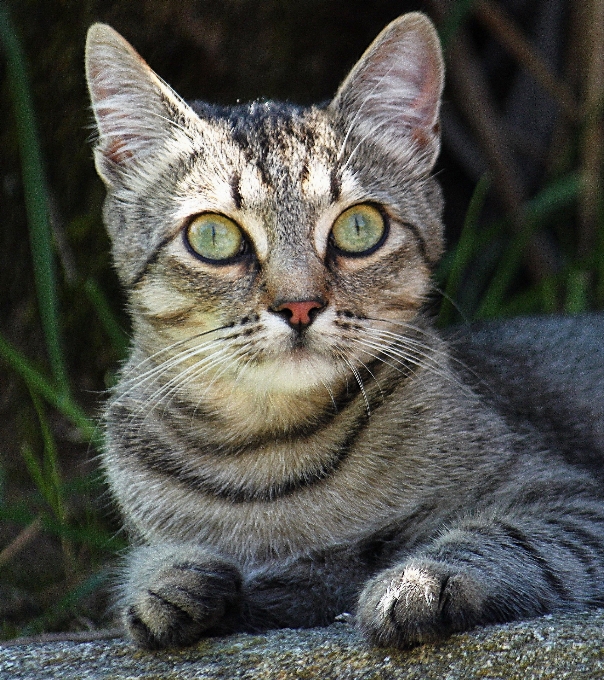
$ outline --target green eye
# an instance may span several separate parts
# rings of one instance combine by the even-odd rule
[[[243,234],[235,222],[221,215],[212,213],[204,213],[193,219],[186,231],[186,237],[189,247],[201,258],[215,262],[224,262],[242,254],[245,244]]]
[[[359,204],[344,211],[336,220],[332,228],[331,235],[333,245],[338,249],[349,255],[364,255],[368,254],[381,244],[386,232],[386,223],[380,211],[375,207],[369,204]]]

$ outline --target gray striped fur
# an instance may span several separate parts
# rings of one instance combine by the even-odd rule
[[[97,24],[89,30],[86,71],[99,132],[95,164],[108,189],[105,213],[116,269],[128,293],[134,329],[131,354],[107,408],[104,469],[134,544],[121,577],[120,604],[126,629],[138,644],[149,647],[190,644],[204,635],[272,627],[323,625],[345,610],[355,614],[358,627],[377,645],[411,646],[478,625],[600,605],[604,595],[604,508],[601,485],[604,438],[604,318],[527,320],[439,335],[425,312],[431,271],[442,250],[441,197],[431,173],[439,148],[438,115],[443,79],[442,59],[435,30],[424,15],[409,13],[387,26],[361,59],[328,106],[305,108],[268,102],[230,108],[184,103],[110,27]],[[246,246],[234,260],[219,265],[196,257],[183,236],[192,217],[207,212],[225,214],[244,231]],[[376,249],[353,257],[335,248],[331,227],[342,212],[359,202],[378,207],[388,229]],[[282,306],[303,301],[315,307],[305,327],[288,322]]]

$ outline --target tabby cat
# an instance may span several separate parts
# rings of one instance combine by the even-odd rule
[[[431,174],[439,149],[439,110],[444,66],[436,33],[426,16],[412,12],[392,22],[366,51],[327,106],[305,108],[266,101],[226,108],[182,101],[113,29],[98,23],[90,28],[87,47],[87,76],[98,129],[95,164],[107,188],[105,219],[112,241],[115,266],[128,295],[133,324],[132,350],[107,409],[104,469],[133,541],[121,581],[120,605],[126,630],[139,645],[150,648],[191,644],[204,635],[329,624],[338,614],[351,611],[360,630],[376,645],[408,647],[479,625],[601,605],[604,601],[604,504],[603,500],[604,402],[603,318],[529,320],[459,331],[447,338],[435,330],[426,311],[431,272],[443,249],[440,190]]]

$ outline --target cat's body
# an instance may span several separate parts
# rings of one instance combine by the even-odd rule
[[[271,627],[323,625],[343,611],[353,611],[362,630],[377,644],[411,645],[479,624],[597,605],[604,601],[604,505],[599,472],[604,454],[604,317],[538,322],[440,338],[424,312],[430,272],[442,249],[440,192],[430,174],[438,149],[437,119],[443,66],[434,30],[424,16],[405,16],[385,29],[341,87],[330,107],[305,109],[268,103],[227,110],[200,104],[190,109],[161,83],[129,46],[107,26],[92,27],[88,47],[88,77],[100,135],[96,164],[108,187],[106,218],[119,275],[128,290],[134,325],[133,351],[107,411],[106,474],[135,542],[124,576],[122,603],[126,627],[141,645],[190,644],[204,634]]]

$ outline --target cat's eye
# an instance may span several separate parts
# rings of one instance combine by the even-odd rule
[[[189,225],[184,236],[191,250],[202,259],[217,263],[225,263],[243,254],[245,247],[245,240],[241,230],[235,222],[222,215],[214,213],[204,213],[194,218]]]
[[[378,208],[370,204],[359,204],[349,208],[339,215],[333,225],[331,233],[331,242],[337,249],[347,255],[354,256],[368,255],[380,246],[386,236],[387,226],[384,217]]]

